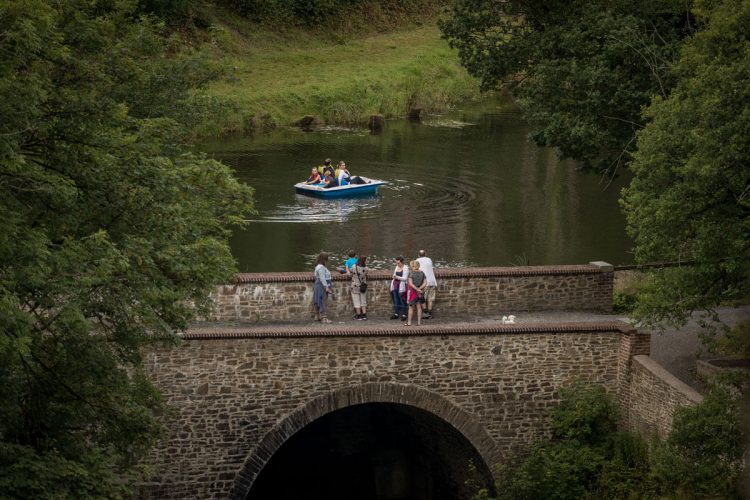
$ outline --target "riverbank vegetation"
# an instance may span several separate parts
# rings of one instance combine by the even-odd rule
[[[191,0],[158,2],[154,0],[145,4],[169,24],[182,50],[190,46],[208,53],[223,75],[208,86],[208,94],[223,106],[222,112],[196,125],[196,134],[203,136],[258,133],[278,126],[291,125],[306,116],[315,117],[315,124],[364,125],[374,113],[388,118],[405,116],[411,109],[418,108],[428,113],[445,111],[457,103],[480,96],[479,82],[464,69],[436,26],[437,19],[448,2],[444,0],[376,1],[351,0],[277,1],[236,0],[226,1]]]
[[[211,85],[208,92],[229,102],[234,106],[224,123],[215,124],[213,133],[254,132],[278,125],[289,125],[306,115],[313,115],[326,123],[364,125],[371,114],[380,114],[388,118],[405,116],[410,109],[419,108],[428,113],[444,111],[459,101],[479,97],[479,84],[458,63],[454,53],[440,37],[440,33],[432,23],[382,34],[375,33],[364,36],[336,33],[310,36],[309,32],[292,29],[277,33],[265,30],[254,34],[252,23],[236,18],[221,25],[217,46],[222,48],[222,64],[231,68],[227,77]]]
[[[221,122],[206,124],[201,133],[205,135],[258,132],[280,125],[290,125],[306,115],[315,116],[320,123],[365,125],[370,115],[380,114],[388,118],[405,116],[410,109],[419,108],[428,113],[444,111],[456,103],[479,96],[479,83],[461,67],[454,52],[441,37],[435,21],[443,2],[421,0],[409,2],[339,2],[347,4],[337,10],[333,6],[314,8],[315,2],[300,14],[287,2],[276,2],[253,10],[245,3],[239,8],[248,16],[240,16],[226,7],[214,9],[212,23],[207,29],[211,39],[210,47],[216,59],[227,70],[224,78],[208,87],[210,94],[227,102],[231,107]]]
[[[742,427],[742,396],[724,386],[716,386],[700,405],[678,409],[674,417],[673,429],[666,440],[617,430],[619,411],[612,397],[600,386],[575,384],[561,391],[562,402],[552,411],[552,437],[535,442],[528,455],[507,461],[500,469],[497,500],[517,500],[533,498],[577,499],[621,498],[741,498],[744,447],[747,431]],[[489,493],[483,490],[473,500],[491,500]]]

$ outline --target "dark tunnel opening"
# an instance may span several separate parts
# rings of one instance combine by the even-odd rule
[[[426,411],[406,405],[387,403],[369,403],[349,407],[329,413],[303,428],[283,444],[260,472],[248,495],[250,500],[316,499],[345,500],[449,500],[471,498],[480,487],[492,490],[492,478],[488,468],[477,451],[463,435],[448,423]]]

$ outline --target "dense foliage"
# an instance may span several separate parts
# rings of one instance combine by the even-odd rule
[[[672,432],[666,442],[647,442],[637,435],[616,430],[617,409],[611,397],[599,386],[574,385],[562,392],[562,402],[552,413],[552,438],[537,442],[525,459],[517,463],[511,462],[500,470],[501,480],[497,487],[499,499],[517,500],[541,498],[550,499],[649,498],[738,498],[738,483],[741,479],[743,448],[748,433],[741,428],[740,397],[722,388],[715,388],[701,405],[679,409],[676,413]],[[487,500],[492,497],[485,491],[480,491],[474,500]]]
[[[636,259],[641,262],[658,260],[693,261],[693,265],[668,269],[653,274],[642,295],[637,315],[651,323],[666,320],[678,324],[693,310],[710,308],[720,303],[750,297],[750,148],[750,40],[746,37],[750,29],[750,1],[745,0],[699,1],[695,10],[701,30],[685,44],[675,71],[679,79],[668,98],[657,97],[646,113],[650,123],[638,136],[638,149],[632,167],[635,176],[630,187],[624,192],[624,204],[629,230],[636,242]]]
[[[725,388],[718,387],[713,390],[699,406],[680,408],[675,412],[672,431],[664,447],[657,449],[654,454],[652,475],[657,491],[689,498],[734,498],[738,496],[743,469],[743,455],[746,451],[748,432],[742,421],[742,399]]]
[[[684,4],[667,0],[651,1],[571,2],[518,0],[508,1],[486,0],[458,0],[453,6],[449,18],[440,24],[444,35],[459,52],[459,57],[470,73],[480,78],[485,89],[504,87],[511,89],[528,117],[537,128],[532,137],[540,144],[557,147],[563,155],[579,160],[587,167],[614,174],[621,164],[627,163],[635,147],[635,134],[642,127],[641,108],[648,104],[653,95],[666,95],[673,84],[670,65],[676,56],[680,42],[690,31],[691,17]]]
[[[220,0],[218,1],[241,13],[251,19],[258,21],[277,23],[290,23],[306,26],[321,26],[335,33],[337,24],[342,22],[346,16],[356,12],[359,17],[367,17],[367,13],[378,13],[377,18],[382,19],[384,14],[388,17],[400,17],[408,15],[414,15],[419,17],[446,3],[445,0]]]
[[[204,101],[193,91],[217,74],[200,56],[169,56],[161,24],[152,18],[141,16],[137,2],[121,0],[3,0],[0,4],[0,208],[0,490],[3,496],[26,498],[116,498],[126,495],[139,472],[137,464],[161,431],[156,416],[164,410],[161,398],[143,374],[141,347],[154,342],[175,342],[175,331],[185,327],[190,318],[210,307],[207,294],[212,285],[231,276],[235,264],[227,247],[228,225],[239,222],[252,207],[250,189],[239,185],[226,166],[186,152],[182,145],[190,124],[207,108],[193,105]]]
[[[497,488],[501,499],[549,498],[554,499],[595,498],[627,498],[630,491],[637,491],[648,468],[648,456],[646,443],[638,436],[616,430],[617,408],[611,397],[602,387],[577,384],[562,391],[562,401],[552,414],[553,435],[550,439],[537,442],[532,448],[529,456],[518,464],[506,466],[502,471],[503,478]]]

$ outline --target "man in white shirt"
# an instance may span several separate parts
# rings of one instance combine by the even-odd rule
[[[420,269],[425,275],[427,285],[424,291],[425,301],[426,301],[423,319],[430,319],[432,315],[432,310],[436,294],[437,283],[434,272],[432,260],[426,256],[426,250],[419,250],[419,258],[415,259],[420,263]]]

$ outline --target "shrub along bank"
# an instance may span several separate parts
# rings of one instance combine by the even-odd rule
[[[617,430],[618,410],[612,397],[600,386],[575,384],[561,391],[562,401],[552,413],[552,436],[535,443],[527,457],[510,461],[499,469],[498,497],[492,497],[487,490],[479,490],[473,500],[522,500],[535,498],[568,499],[638,498],[671,499],[740,498],[744,449],[747,433],[743,428],[741,415],[742,395],[723,386],[715,386],[700,405],[682,408],[675,413],[672,432],[666,441],[648,440],[637,434]]]
[[[327,124],[364,124],[371,114],[383,114],[386,118],[404,116],[411,108],[422,108],[426,114],[443,111],[460,101],[479,97],[479,84],[459,64],[455,53],[440,36],[434,18],[416,19],[410,25],[404,17],[399,28],[383,25],[390,30],[380,34],[372,29],[364,31],[360,23],[350,20],[315,27],[274,25],[252,21],[231,11],[216,10],[211,24],[205,31],[214,58],[226,71],[225,77],[209,86],[209,94],[229,104],[219,120],[202,125],[200,134],[248,133],[293,123],[305,115],[315,115]]]

